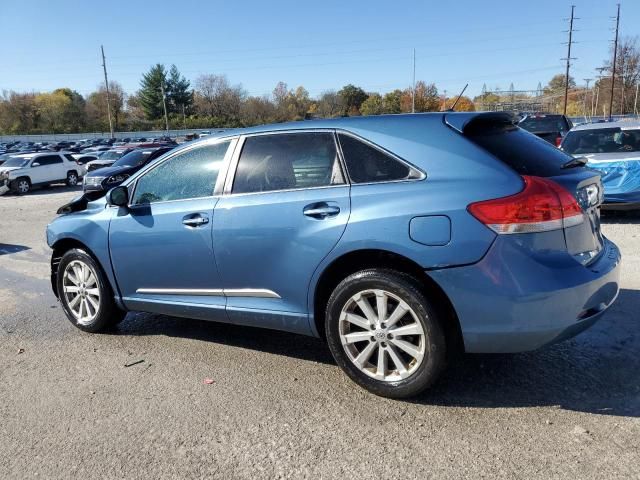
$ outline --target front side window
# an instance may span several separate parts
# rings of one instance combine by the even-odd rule
[[[343,184],[344,180],[341,170],[333,134],[329,132],[310,132],[306,133],[294,133],[272,134],[246,137],[233,183],[232,193],[247,193],[318,187]]]
[[[58,155],[47,155],[49,156],[44,156],[34,159],[33,163],[39,163],[40,166],[46,166],[51,165],[58,164],[63,162],[61,157]]]
[[[415,178],[419,178],[419,173],[414,171],[408,166],[382,151],[360,140],[349,135],[339,134],[339,139],[348,172],[352,183],[369,183],[402,180]]]
[[[176,155],[144,174],[138,181],[132,201],[132,205],[137,205],[176,200],[208,197],[213,195],[216,182],[223,160],[230,144],[230,140],[213,145],[208,145],[192,149]]]

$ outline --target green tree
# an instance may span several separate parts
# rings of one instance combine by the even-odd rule
[[[360,112],[360,107],[367,98],[368,96],[362,88],[349,84],[337,92],[340,99],[342,107],[342,115],[358,115]]]
[[[360,113],[363,115],[377,115],[385,113],[383,97],[378,93],[371,93],[365,101],[361,104],[360,109]]]
[[[543,90],[545,94],[556,94],[564,91],[565,87],[565,78],[566,78],[564,74],[558,74],[553,76]],[[573,77],[569,76],[569,88],[574,88],[576,85],[575,81]]]
[[[384,113],[389,113],[396,114],[402,112],[401,101],[403,93],[400,89],[397,89],[392,91],[385,94],[383,98]]]
[[[162,86],[166,86],[166,71],[164,65],[160,64],[155,64],[148,72],[143,75],[141,82],[141,87],[137,95],[140,106],[144,112],[146,119],[151,120],[155,120],[160,118],[164,115],[163,107]]]
[[[167,76],[165,85],[167,98],[167,108],[170,113],[177,113],[181,114],[184,106],[185,112],[189,113],[193,102],[193,91],[190,90],[190,83],[185,77],[181,75],[176,66],[172,65]]]

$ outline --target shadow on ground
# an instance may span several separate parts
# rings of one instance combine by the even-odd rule
[[[16,253],[30,249],[30,247],[21,245],[10,244],[6,244],[0,243],[0,255],[6,255]]]
[[[44,195],[64,193],[69,192],[75,192],[82,193],[82,186],[80,185],[75,186],[71,187],[64,184],[53,184],[52,186],[44,187],[34,187],[31,191],[24,195],[19,195],[13,192],[7,192],[3,197],[19,197],[40,196]]]
[[[604,224],[640,224],[640,209],[636,210],[626,211],[619,211],[605,210],[601,211],[601,222]]]
[[[457,407],[496,408],[510,408],[554,406],[565,409],[600,414],[639,417],[640,412],[640,333],[637,322],[640,309],[640,290],[622,290],[617,302],[605,316],[594,326],[574,339],[533,352],[506,355],[463,355],[451,365],[440,382],[430,390],[410,401],[415,403]],[[116,334],[135,335],[164,335],[212,342],[329,364],[334,362],[324,342],[318,339],[275,331],[139,313],[130,315],[118,328]]]

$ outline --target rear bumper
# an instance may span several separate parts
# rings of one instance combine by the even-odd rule
[[[572,337],[589,327],[612,305],[618,295],[621,255],[615,244],[605,239],[603,251],[595,262],[585,267],[568,255],[545,254],[537,257],[522,244],[499,237],[480,263],[468,266],[428,272],[438,282],[450,299],[458,315],[466,351],[477,353],[502,353],[528,351]]]

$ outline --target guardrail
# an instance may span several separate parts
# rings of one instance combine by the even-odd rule
[[[109,132],[89,132],[91,133],[55,134],[57,133],[25,135],[0,135],[0,142],[22,141],[27,142],[43,142],[76,141],[85,139],[102,138],[109,138]],[[214,133],[226,131],[230,129],[213,128],[211,129],[194,129],[164,130],[143,131],[121,132],[114,132],[115,139],[132,138],[146,138],[153,137],[168,136],[173,138],[187,135],[198,134],[205,132]]]

